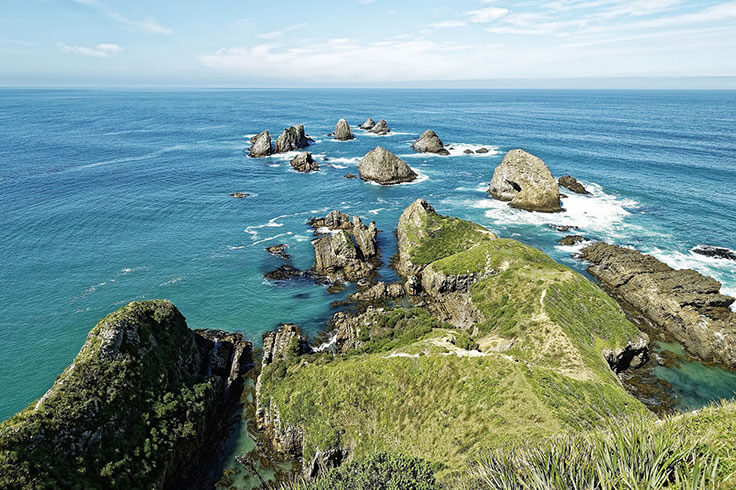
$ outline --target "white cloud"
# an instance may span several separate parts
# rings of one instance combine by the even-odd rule
[[[123,50],[123,48],[117,44],[103,43],[91,47],[79,46],[73,46],[62,43],[57,43],[57,46],[67,52],[88,56],[102,58],[107,58]]]
[[[257,37],[268,40],[275,39],[281,37],[285,34],[292,31],[304,28],[308,24],[304,23],[299,23],[301,24],[296,24],[288,26],[282,29],[264,33],[258,34]]]
[[[147,17],[142,20],[133,20],[121,14],[101,1],[97,0],[73,0],[77,3],[89,6],[98,9],[117,22],[134,27],[147,32],[156,34],[169,35],[173,34],[173,30],[160,24],[155,18]]]
[[[487,7],[479,9],[473,10],[466,12],[466,15],[470,16],[470,22],[481,23],[490,22],[501,18],[508,14],[509,10],[505,8],[493,7]]]
[[[463,21],[457,20],[445,20],[447,21],[442,21],[434,23],[428,25],[428,27],[438,29],[448,28],[461,27],[467,25],[467,23]]]

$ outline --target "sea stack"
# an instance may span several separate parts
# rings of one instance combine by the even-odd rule
[[[354,139],[351,129],[349,125],[345,119],[340,119],[337,123],[333,134],[335,139],[341,141],[345,141],[349,140]]]
[[[249,157],[258,158],[268,156],[272,154],[272,143],[269,131],[264,131],[250,138],[251,145],[249,152]]]
[[[368,118],[363,124],[359,126],[362,129],[366,130],[370,130],[374,127],[376,123],[375,122],[372,118]]]
[[[412,147],[415,151],[425,153],[425,152],[438,154],[441,155],[449,155],[449,151],[445,149],[444,144],[433,130],[426,130],[412,145]]]
[[[292,159],[290,163],[293,168],[299,172],[306,173],[319,170],[319,166],[317,162],[312,158],[312,153],[308,152],[301,152]]]
[[[378,147],[366,154],[361,160],[359,166],[359,172],[361,179],[376,182],[383,185],[391,185],[406,182],[410,182],[416,179],[418,175],[401,159],[381,146]]]
[[[375,134],[384,135],[389,134],[390,130],[387,123],[384,119],[380,119],[372,128],[370,131]]]
[[[541,159],[521,149],[516,149],[508,152],[500,165],[496,167],[488,189],[488,195],[503,201],[510,201],[510,206],[531,211],[550,212],[561,212],[559,190],[557,182]]]
[[[278,138],[275,145],[274,153],[280,153],[292,151],[309,146],[309,139],[305,134],[304,125],[300,124],[297,126],[286,128]]]

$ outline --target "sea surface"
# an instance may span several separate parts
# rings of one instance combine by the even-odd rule
[[[377,222],[385,266],[396,249],[393,231],[402,210],[418,197],[424,197],[440,212],[479,222],[497,233],[535,246],[582,273],[586,265],[570,256],[577,249],[556,244],[563,235],[547,225],[575,225],[584,237],[634,246],[678,268],[694,268],[723,282],[723,292],[736,294],[736,262],[695,255],[690,249],[702,243],[736,249],[736,91],[240,90],[40,90],[0,89],[0,421],[41,396],[76,355],[91,327],[106,314],[133,300],[168,297],[184,313],[191,328],[217,328],[241,332],[259,345],[261,334],[283,322],[297,323],[311,336],[318,333],[331,315],[330,303],[350,293],[328,294],[325,287],[306,282],[270,283],[261,276],[281,263],[264,251],[265,246],[286,242],[296,267],[310,268],[313,257],[307,220],[336,208]],[[591,190],[593,195],[564,197],[565,213],[541,214],[512,209],[485,194],[494,168],[512,148],[522,148],[542,158],[555,176],[571,173]],[[675,368],[657,367],[656,374],[672,383],[681,409],[693,409],[718,398],[734,396],[735,374],[685,361]],[[290,154],[252,160],[244,154],[250,136],[267,128],[275,138],[283,128],[302,122],[316,142],[310,149],[322,167],[318,173],[299,174],[289,167]],[[422,176],[417,182],[385,188],[343,176],[357,172],[358,159],[379,144],[404,158]],[[453,151],[448,158],[414,153],[409,145],[424,129],[434,129]],[[337,143],[326,136],[343,116],[355,130],[356,140]],[[355,128],[369,117],[386,119],[393,132],[377,137]],[[483,147],[492,151],[484,155],[463,153]],[[232,192],[251,193],[245,200],[229,197]],[[396,275],[384,266],[384,280]]]

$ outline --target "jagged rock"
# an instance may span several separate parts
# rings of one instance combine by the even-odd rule
[[[5,422],[0,430],[0,481],[13,483],[9,488],[116,488],[121,486],[133,488],[212,488],[202,468],[221,453],[216,449],[238,420],[237,411],[246,373],[253,368],[252,345],[239,334],[212,330],[191,331],[182,314],[167,300],[132,302],[104,318],[93,328],[72,364],[65,369],[42,398],[25,409],[22,416]],[[150,444],[152,420],[171,431],[158,434],[159,447],[146,458],[152,465],[143,469],[137,459],[125,460],[121,454],[143,453]]]
[[[684,345],[689,352],[706,362],[718,362],[730,368],[736,367],[736,314],[729,309],[735,298],[720,294],[721,283],[693,270],[675,270],[653,257],[635,250],[599,242],[582,249],[582,257],[592,263],[588,270],[620,299],[637,310],[655,325]]]
[[[351,129],[349,125],[345,119],[340,119],[337,123],[334,132],[334,138],[340,141],[345,141],[349,140],[354,139]]]
[[[548,224],[547,226],[560,232],[567,232],[571,230],[579,230],[579,226],[569,225],[562,225]]]
[[[429,217],[437,214],[432,206],[425,199],[421,198],[415,201],[405,209],[400,217],[397,228],[398,258],[396,265],[398,272],[402,275],[409,278],[414,277],[418,287],[419,282],[416,277],[421,271],[422,267],[414,265],[411,260],[410,248],[418,244],[425,236],[424,223],[426,223]]]
[[[394,299],[402,297],[405,293],[404,286],[400,283],[391,283],[387,284],[382,281],[380,281],[373,286],[365,290],[354,293],[348,297],[352,301],[375,302],[386,299]]]
[[[575,178],[569,175],[564,175],[557,180],[559,185],[568,189],[573,192],[580,194],[590,194],[580,182]]]
[[[579,235],[568,235],[558,240],[558,244],[566,246],[571,246],[582,242],[586,239],[583,236]]]
[[[285,251],[288,249],[288,245],[284,244],[278,244],[271,246],[267,247],[266,250],[269,254],[281,257],[283,259],[286,261],[290,261],[290,255]]]
[[[302,335],[299,326],[292,324],[281,324],[276,330],[267,332],[262,335],[263,350],[262,367],[267,366],[282,358],[295,357],[311,352],[307,339]]]
[[[359,217],[355,216],[351,219],[348,214],[333,209],[325,218],[314,218],[308,223],[318,231],[322,228],[326,228],[330,233],[312,241],[315,252],[315,263],[314,272],[333,281],[344,279],[350,281],[355,281],[371,275],[374,271],[374,263],[378,256],[377,235],[378,231],[374,221],[368,227],[363,224]]]
[[[488,191],[490,196],[503,201],[510,201],[511,206],[531,211],[552,212],[561,211],[558,185],[542,160],[520,149],[508,151],[500,165],[496,166]]]
[[[308,146],[310,142],[310,138],[305,135],[305,130],[303,124],[296,125],[298,126],[286,128],[278,138],[275,144],[274,153],[280,153],[292,151],[302,148],[304,148]]]
[[[361,160],[359,166],[359,172],[361,179],[376,182],[382,185],[392,185],[415,180],[419,176],[404,161],[389,151],[382,147],[378,146],[373,150],[366,154]]]
[[[484,154],[489,153],[489,149],[484,147],[483,147],[479,149],[474,153],[480,154]]]
[[[372,129],[375,125],[376,124],[374,120],[372,118],[368,118],[363,124],[359,126],[361,129],[368,130]]]
[[[721,259],[736,260],[736,251],[731,250],[727,248],[714,246],[704,245],[701,244],[691,249],[694,253],[710,257],[720,258]]]
[[[249,156],[256,158],[268,156],[273,153],[271,137],[269,131],[264,131],[250,138],[251,146],[249,150]]]
[[[444,148],[444,145],[436,133],[431,130],[426,130],[412,145],[413,149],[418,152],[428,152],[443,155],[449,155],[449,151]]]
[[[386,121],[383,119],[381,119],[369,130],[373,133],[381,135],[385,135],[389,133],[390,131]]]
[[[354,227],[349,214],[337,210],[333,210],[325,217],[317,217],[312,219],[307,223],[316,230],[320,228],[326,228],[330,230],[350,230]]]
[[[290,163],[293,168],[299,172],[307,173],[313,171],[319,170],[319,166],[317,162],[313,158],[311,152],[301,152],[292,159]]]
[[[618,374],[630,368],[639,368],[648,362],[650,358],[649,353],[649,339],[644,334],[641,338],[634,341],[628,341],[626,346],[622,349],[616,350],[610,350],[604,349],[602,353],[604,357],[613,371]]]
[[[356,174],[348,173],[346,175],[345,173],[345,178],[349,179],[353,179],[357,178]]]
[[[272,271],[268,272],[264,274],[264,278],[270,280],[281,281],[303,276],[304,272],[294,267],[289,264],[285,264],[280,266],[276,269]]]
[[[250,195],[249,193],[235,192],[233,193],[231,193],[230,196],[236,198],[242,198],[249,197]]]
[[[417,276],[413,275],[409,275],[406,280],[404,287],[407,294],[411,296],[417,296],[421,291],[421,284]]]

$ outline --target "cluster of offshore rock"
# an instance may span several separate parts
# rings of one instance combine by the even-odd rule
[[[305,130],[303,124],[284,129],[273,145],[269,131],[264,131],[252,137],[250,141],[251,145],[249,152],[250,157],[258,158],[268,156],[276,153],[283,153],[307,147],[314,140],[305,134]]]
[[[694,270],[676,270],[653,257],[632,249],[599,242],[582,249],[582,257],[592,263],[588,270],[604,284],[615,296],[634,309],[658,329],[681,343],[693,355],[706,362],[721,364],[729,368],[736,368],[736,314],[728,308],[736,299],[720,293],[721,283]]]

